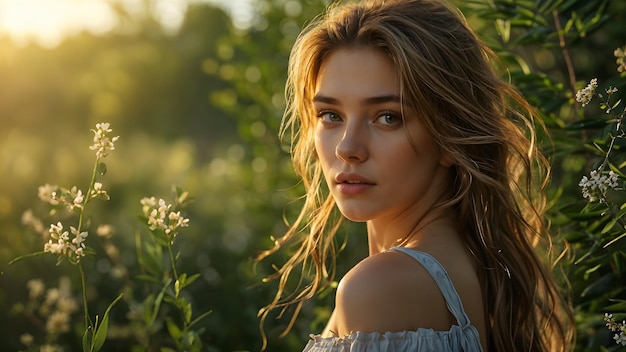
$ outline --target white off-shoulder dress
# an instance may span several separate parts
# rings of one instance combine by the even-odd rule
[[[459,296],[448,274],[441,264],[433,257],[426,253],[402,247],[395,247],[391,250],[401,251],[412,257],[422,265],[434,279],[447,303],[447,307],[456,319],[458,323],[446,331],[439,331],[421,328],[414,331],[390,332],[381,333],[375,332],[366,333],[357,331],[343,337],[336,336],[324,338],[318,335],[312,335],[311,339],[302,352],[453,352],[482,352],[478,331],[471,323],[463,307]]]

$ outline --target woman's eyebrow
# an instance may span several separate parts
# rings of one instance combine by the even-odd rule
[[[399,103],[401,100],[399,96],[394,94],[387,95],[375,96],[363,99],[363,103],[367,105],[375,105],[384,103],[393,102]],[[339,100],[335,98],[318,94],[313,97],[312,101],[317,102],[337,105],[339,104]]]

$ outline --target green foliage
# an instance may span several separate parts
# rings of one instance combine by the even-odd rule
[[[605,312],[623,311],[623,307],[615,304],[626,299],[626,290],[622,284],[625,276],[623,263],[626,256],[626,243],[624,239],[624,212],[626,197],[623,191],[624,157],[620,151],[624,144],[621,120],[624,116],[619,96],[609,104],[610,95],[603,92],[613,86],[624,87],[623,81],[619,81],[613,53],[615,49],[623,46],[624,29],[621,25],[626,8],[622,2],[596,1],[495,1],[490,2],[472,1],[466,5],[480,18],[487,18],[495,24],[495,30],[486,29],[488,43],[498,51],[509,67],[511,80],[538,109],[552,138],[544,140],[544,148],[550,159],[553,169],[549,219],[558,249],[568,249],[557,267],[565,273],[564,292],[570,294],[575,309],[577,333],[576,351],[616,350],[620,347],[613,342],[613,336],[604,325],[603,316]],[[598,175],[613,171],[622,177],[616,192],[610,189],[593,202],[583,198],[579,184],[583,175],[588,175],[591,170],[597,170]],[[594,77],[603,83],[597,91],[605,96],[597,109],[584,109],[575,101],[577,91],[583,88]]]

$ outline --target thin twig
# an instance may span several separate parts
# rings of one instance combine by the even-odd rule
[[[561,26],[558,10],[554,9],[552,13],[555,25],[559,39],[559,44],[561,48],[568,72],[570,88],[574,96],[576,93],[576,78],[574,68],[572,63],[571,58],[563,30]]]

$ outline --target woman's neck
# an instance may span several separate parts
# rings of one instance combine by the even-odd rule
[[[385,251],[396,246],[401,246],[413,248],[418,248],[431,245],[435,241],[451,235],[457,236],[457,226],[456,217],[453,211],[444,209],[431,211],[417,219],[405,219],[395,218],[387,221],[377,220],[372,220],[367,222],[369,253],[371,255]]]

